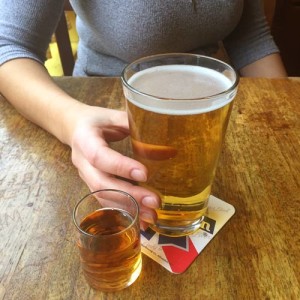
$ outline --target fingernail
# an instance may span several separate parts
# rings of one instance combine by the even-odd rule
[[[145,222],[152,224],[156,223],[155,222],[154,218],[151,214],[147,213],[141,213],[140,218]]]
[[[147,179],[146,174],[142,171],[138,169],[134,169],[130,172],[132,173],[130,174],[132,179],[136,181],[145,182]]]
[[[157,200],[153,197],[151,196],[147,196],[142,199],[142,204],[147,207],[151,208],[155,208],[154,209],[159,207]]]

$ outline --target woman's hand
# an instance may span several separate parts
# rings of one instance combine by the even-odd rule
[[[56,85],[43,66],[34,60],[25,58],[12,60],[0,66],[0,91],[21,114],[29,120],[41,127],[72,148],[72,161],[77,168],[81,177],[92,191],[103,188],[112,188],[124,190],[133,196],[140,204],[140,215],[142,229],[146,227],[146,223],[153,223],[156,218],[155,208],[159,207],[159,197],[150,191],[121,179],[119,177],[136,181],[146,181],[147,175],[147,170],[142,164],[111,149],[107,143],[123,139],[129,134],[127,117],[125,112],[97,107],[89,106],[78,101],[67,94]]]
[[[80,177],[83,179],[92,191],[104,188],[111,188],[123,190],[132,195],[138,202],[140,206],[140,211],[141,227],[145,229],[148,223],[154,223],[156,219],[156,214],[154,209],[159,207],[160,201],[157,195],[143,188],[121,179],[123,178],[134,181],[145,182],[147,179],[147,170],[142,164],[111,149],[108,144],[110,142],[122,140],[129,134],[127,115],[126,112],[84,105],[77,112],[72,132],[70,144],[72,151],[72,162],[78,169]]]

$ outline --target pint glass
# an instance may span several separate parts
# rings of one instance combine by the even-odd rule
[[[148,170],[148,179],[146,183],[139,183],[158,194],[161,199],[161,206],[157,211],[158,218],[157,223],[151,227],[159,233],[172,236],[178,236],[190,234],[200,228],[202,220],[206,212],[217,165],[234,98],[237,92],[238,76],[234,69],[226,63],[216,59],[194,54],[166,54],[142,58],[128,65],[122,73],[123,88],[126,99],[126,105],[129,121],[131,139],[134,158],[144,164]]]

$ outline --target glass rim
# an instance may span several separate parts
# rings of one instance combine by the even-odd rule
[[[237,88],[239,81],[239,76],[236,70],[232,66],[225,62],[219,59],[212,57],[204,55],[192,53],[166,53],[164,54],[158,54],[146,56],[136,60],[128,64],[123,70],[121,74],[121,80],[124,85],[132,92],[139,95],[155,99],[158,99],[162,101],[170,101],[171,98],[161,97],[142,92],[136,89],[129,84],[127,79],[125,78],[125,74],[128,69],[133,65],[138,64],[142,62],[151,61],[151,59],[156,59],[168,57],[182,57],[186,56],[205,59],[213,61],[225,66],[235,74],[235,79],[231,86],[223,91],[212,95],[200,97],[190,98],[181,98],[171,99],[176,102],[177,101],[190,100],[196,101],[197,100],[208,100],[212,99],[217,98],[225,94],[229,94]]]
[[[140,212],[139,206],[137,202],[133,196],[126,192],[121,190],[115,189],[101,189],[89,193],[82,197],[76,204],[73,210],[72,217],[73,222],[78,231],[83,234],[90,237],[97,238],[102,238],[100,239],[108,238],[110,237],[119,235],[123,233],[129,229],[134,226],[134,224],[138,221],[139,215],[139,210]],[[76,213],[80,204],[88,197],[100,192],[113,192],[121,194],[128,197],[135,206],[137,211],[136,215],[133,218],[131,223],[127,227],[122,230],[118,232],[106,235],[94,235],[87,232],[81,229],[76,220]]]

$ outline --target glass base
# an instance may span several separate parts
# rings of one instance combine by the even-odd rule
[[[142,256],[139,261],[138,265],[135,270],[132,274],[128,281],[124,282],[101,282],[101,283],[96,281],[92,282],[86,277],[86,279],[89,285],[94,289],[104,292],[116,292],[124,289],[128,287],[134,283],[136,281],[140,274],[142,269]]]
[[[200,229],[204,216],[201,217],[201,218],[197,220],[183,226],[173,226],[166,224],[164,224],[160,223],[160,219],[155,225],[151,224],[150,227],[152,229],[158,233],[164,235],[173,237],[177,237],[190,235],[194,233]]]

